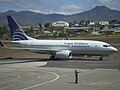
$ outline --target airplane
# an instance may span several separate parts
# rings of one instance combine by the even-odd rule
[[[106,56],[107,56],[114,53],[118,51],[116,48],[105,42],[100,41],[88,40],[40,40],[27,36],[18,24],[15,19],[11,16],[7,16],[8,24],[10,29],[12,41],[13,45],[14,44],[13,48],[16,49],[21,49],[28,50],[33,52],[40,53],[48,54],[51,56],[48,58],[53,59],[72,59],[72,56],[75,55],[79,55],[96,56],[100,56],[99,59],[99,60],[103,60],[103,57]]]

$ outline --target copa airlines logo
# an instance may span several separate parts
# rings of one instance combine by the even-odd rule
[[[28,40],[28,39],[24,33],[22,33],[24,32],[19,29],[21,28],[16,28],[18,29],[14,29],[13,35],[12,38],[14,41],[23,40]]]

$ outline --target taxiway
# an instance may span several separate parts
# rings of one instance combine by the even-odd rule
[[[17,60],[13,59],[11,60],[0,60],[0,90],[119,90],[120,88],[120,70],[120,61],[118,60],[109,60],[104,61],[92,60],[66,60],[62,61],[58,60],[59,61],[39,60]],[[77,84],[74,83],[74,71],[76,68],[79,72],[80,70],[79,77],[79,83]]]

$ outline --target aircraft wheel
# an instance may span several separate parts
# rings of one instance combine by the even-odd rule
[[[55,58],[55,56],[51,55],[50,58],[52,60],[56,59]]]
[[[102,61],[103,61],[103,57],[102,56],[98,59]]]

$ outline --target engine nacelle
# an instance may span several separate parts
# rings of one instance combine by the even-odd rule
[[[72,57],[72,52],[68,50],[62,50],[64,51],[56,52],[56,58],[63,59],[71,59]]]

